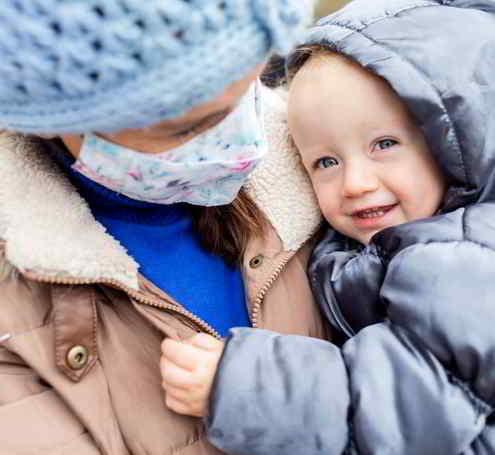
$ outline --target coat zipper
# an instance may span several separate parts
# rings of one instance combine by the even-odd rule
[[[280,264],[276,268],[274,272],[269,279],[258,293],[251,312],[251,320],[253,329],[258,327],[258,318],[261,307],[261,304],[265,296],[272,285],[281,273],[290,259],[292,258],[295,253],[293,252],[286,252]]]
[[[23,275],[32,280],[38,282],[42,282],[50,284],[77,285],[103,284],[108,285],[123,291],[140,303],[157,308],[172,311],[188,318],[202,330],[218,339],[222,338],[217,331],[199,317],[181,307],[175,305],[160,303],[154,300],[143,297],[138,293],[132,289],[122,285],[118,281],[110,279],[106,280],[77,279],[73,278],[59,278],[49,277],[33,274],[29,272],[24,272]],[[289,252],[284,255],[282,260],[269,279],[258,293],[251,312],[252,327],[256,329],[258,322],[258,316],[261,308],[261,304],[267,292],[278,277],[287,263],[294,254],[293,252]]]
[[[74,285],[81,285],[100,284],[109,285],[123,291],[131,297],[140,303],[160,309],[172,311],[178,314],[185,316],[198,326],[202,330],[218,339],[221,339],[219,333],[208,324],[197,316],[190,312],[176,305],[160,303],[154,300],[145,298],[132,289],[122,285],[118,281],[110,279],[106,280],[74,279],[76,278],[59,278],[47,277],[33,274],[29,272],[25,272],[24,275],[31,280],[51,284]]]

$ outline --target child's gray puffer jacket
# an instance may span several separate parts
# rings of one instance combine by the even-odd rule
[[[247,329],[232,330],[216,377],[208,422],[210,441],[229,453],[283,455],[315,454],[446,455],[495,453],[495,197],[495,0],[357,0],[312,28],[306,43],[328,44],[386,79],[407,104],[420,123],[432,151],[451,183],[439,216],[387,229],[376,235],[368,247],[355,250],[348,241],[330,231],[315,251],[310,272],[316,294],[328,318],[350,338],[340,347],[329,342]]]

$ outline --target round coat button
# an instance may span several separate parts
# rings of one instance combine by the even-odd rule
[[[263,262],[263,256],[261,255],[256,255],[258,256],[254,256],[249,262],[249,266],[254,269],[255,269],[261,266]]]
[[[66,360],[68,365],[71,369],[76,370],[83,368],[87,364],[89,357],[89,350],[85,347],[80,345],[76,345],[69,350],[67,354]]]

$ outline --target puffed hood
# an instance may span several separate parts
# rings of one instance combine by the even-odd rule
[[[404,101],[422,129],[432,153],[451,183],[444,200],[442,211],[448,211],[471,203],[495,200],[495,2],[487,0],[372,0],[355,0],[338,12],[320,20],[306,35],[303,45],[317,44],[326,46],[350,58],[386,80]],[[296,51],[289,58],[288,67],[300,64],[301,53]]]

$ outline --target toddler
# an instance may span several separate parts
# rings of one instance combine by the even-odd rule
[[[384,229],[432,216],[441,208],[447,187],[446,178],[430,152],[424,134],[402,100],[386,81],[349,58],[318,45],[299,50],[307,55],[307,60],[295,74],[290,86],[289,109],[289,128],[311,181],[322,213],[329,225],[328,232],[314,250],[310,270],[314,291],[323,308],[330,306],[333,324],[349,337],[361,328],[384,318],[383,306],[378,295],[386,261],[376,243],[366,248],[359,246],[369,244],[373,236]],[[416,228],[411,224],[406,230]]]
[[[181,348],[184,355],[171,360],[171,346],[165,340],[163,362],[182,364],[182,389],[165,379],[165,388],[181,398],[182,412],[205,416],[210,441],[226,452],[238,454],[435,454],[482,454],[495,452],[495,428],[492,420],[495,392],[495,342],[493,300],[495,293],[495,78],[495,2],[486,0],[356,0],[311,28],[302,46],[289,59],[289,126],[329,227],[314,251],[308,268],[314,292],[325,315],[347,340],[341,344],[247,328],[232,329],[223,347],[202,334]],[[470,33],[461,33],[469,23]]]

